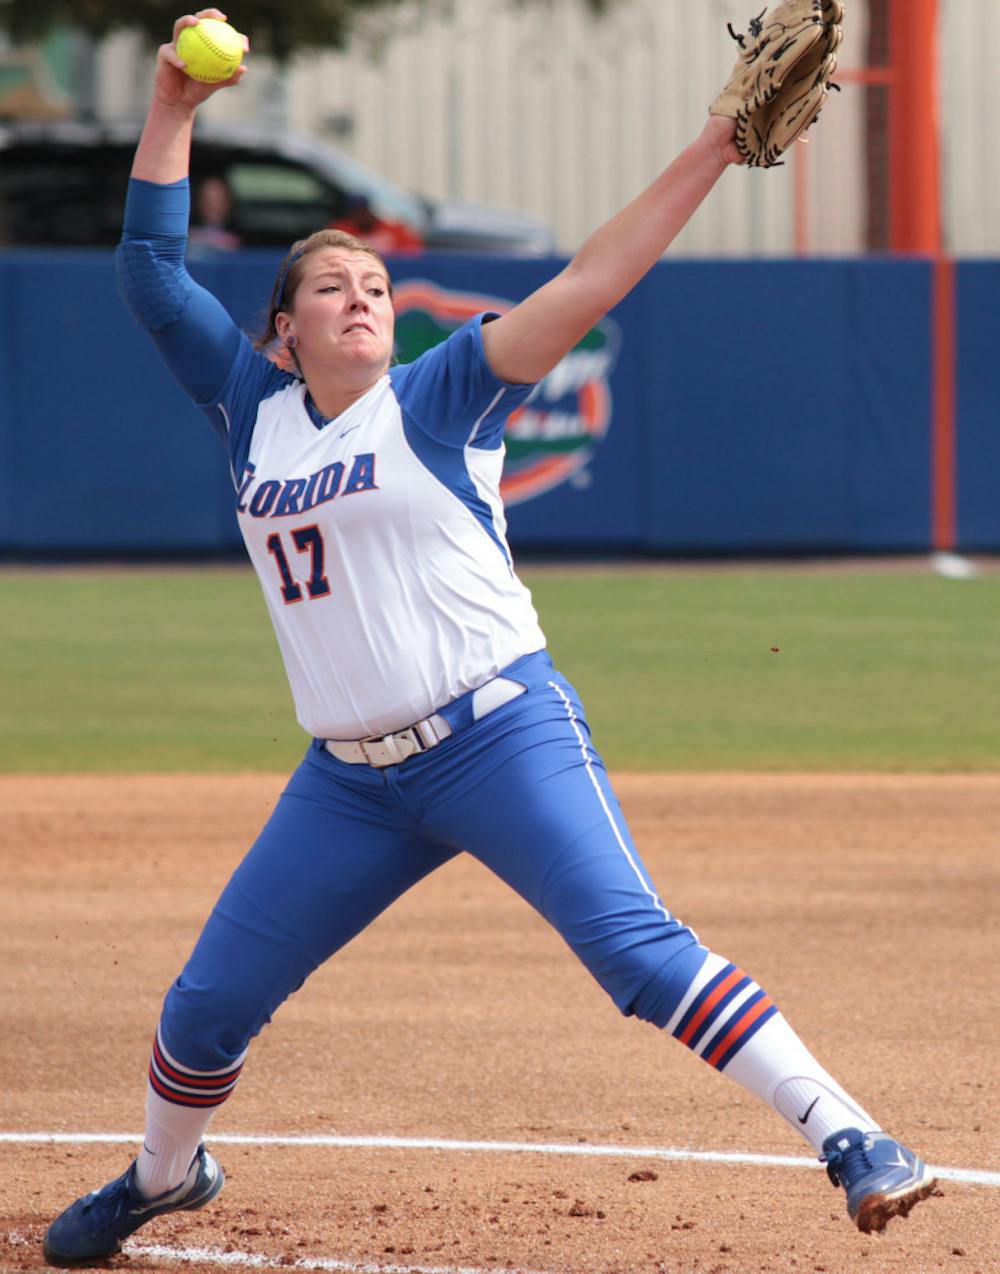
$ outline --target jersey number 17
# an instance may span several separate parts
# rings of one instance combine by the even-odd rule
[[[305,585],[310,601],[327,596],[331,593],[331,586],[324,572],[325,558],[325,546],[318,526],[311,525],[290,532],[290,537],[298,553],[311,553],[310,575]],[[281,592],[285,604],[292,604],[303,600],[303,588],[293,577],[280,534],[274,533],[267,538],[266,547],[275,560],[282,581]]]

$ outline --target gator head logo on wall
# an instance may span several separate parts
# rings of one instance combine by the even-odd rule
[[[515,504],[542,495],[570,479],[584,480],[586,467],[607,431],[611,420],[610,375],[616,360],[620,339],[617,326],[605,318],[591,330],[539,385],[529,400],[510,417],[505,434],[506,458],[500,493],[506,504]],[[401,362],[409,362],[444,339],[475,314],[487,311],[506,313],[515,303],[491,296],[446,290],[424,280],[408,280],[394,288],[397,354]]]

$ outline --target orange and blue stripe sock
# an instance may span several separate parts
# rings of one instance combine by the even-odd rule
[[[818,1150],[828,1135],[850,1126],[873,1132],[880,1127],[815,1059],[762,988],[740,968],[710,951],[665,1029],[704,1060],[766,1102]]]
[[[168,1053],[158,1032],[153,1043],[148,1077],[144,1142],[137,1161],[136,1178],[139,1190],[150,1200],[183,1182],[202,1138],[217,1109],[232,1093],[241,1072],[245,1053],[229,1067],[209,1072],[195,1070],[184,1066]]]
[[[668,1027],[673,1035],[718,1070],[723,1071],[736,1055],[778,1010],[760,986],[739,968],[710,953],[693,985],[694,993],[689,992],[675,1013],[676,1024]]]

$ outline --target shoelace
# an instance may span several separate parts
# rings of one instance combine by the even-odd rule
[[[83,1205],[82,1212],[86,1214],[99,1207],[109,1212],[108,1221],[114,1221],[121,1215],[128,1197],[128,1172],[126,1174],[107,1185],[87,1200]]]
[[[826,1164],[828,1175],[834,1186],[846,1185],[858,1176],[874,1170],[875,1166],[869,1157],[866,1140],[850,1147],[846,1151],[835,1150],[820,1156],[820,1161]]]
[[[759,37],[763,29],[763,19],[767,11],[766,6],[758,16],[749,20],[747,34],[738,34],[734,29],[731,23],[727,23],[727,30],[733,40],[737,42],[741,49],[745,49],[747,38],[754,40]]]

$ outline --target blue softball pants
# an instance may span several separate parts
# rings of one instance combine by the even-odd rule
[[[526,686],[526,692],[427,751],[384,769],[341,762],[314,740],[253,846],[224,889],[182,973],[167,994],[160,1028],[163,1045],[182,1065],[198,1071],[218,1071],[234,1063],[288,995],[411,886],[460,852],[470,853],[507,883],[554,926],[622,1012],[665,1026],[707,955],[694,934],[668,913],[637,853],[600,757],[594,749],[579,697],[541,651],[503,672]]]

